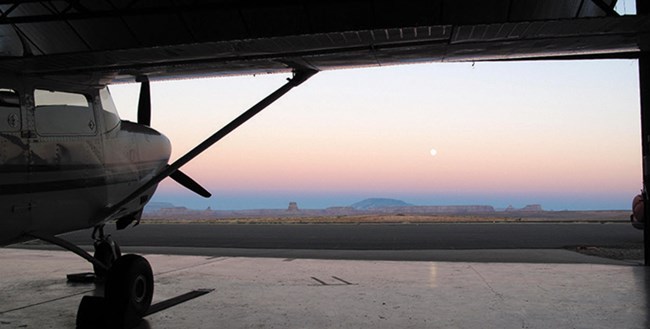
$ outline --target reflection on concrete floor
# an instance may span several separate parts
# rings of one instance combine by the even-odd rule
[[[230,257],[147,255],[155,271],[156,283],[154,301],[164,300],[195,289],[216,289],[211,293],[147,317],[141,328],[423,328],[648,328],[648,303],[647,270],[639,266],[580,264],[544,264],[327,260]],[[0,250],[0,328],[74,328],[77,307],[82,295],[94,293],[94,284],[66,284],[65,274],[89,271],[90,265],[69,252],[4,249]]]

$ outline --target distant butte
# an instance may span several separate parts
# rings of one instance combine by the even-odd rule
[[[299,209],[297,203],[298,202],[290,202],[288,207],[287,211],[294,212],[299,211]]]

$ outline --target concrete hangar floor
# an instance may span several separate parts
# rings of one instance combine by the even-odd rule
[[[125,247],[126,252],[144,252],[155,272],[154,304],[193,291],[203,291],[209,293],[145,317],[139,328],[479,328],[647,328],[650,324],[648,309],[650,298],[647,269],[633,262],[615,261],[557,249],[513,250],[438,250],[400,251],[403,255],[416,254],[415,260],[387,260],[370,251],[330,251],[335,256],[304,258],[304,252],[281,250],[270,255],[262,250],[224,249],[196,250],[198,255],[175,255],[172,249]],[[82,296],[94,294],[102,288],[94,283],[71,283],[66,281],[66,274],[90,271],[90,265],[72,253],[55,250],[12,249],[0,249],[0,328],[75,328],[76,311]],[[509,262],[487,261],[431,261],[436,255],[457,253],[501,254]],[[529,255],[529,262],[512,262],[514,254]],[[344,259],[316,259],[334,258],[337,253]],[[178,249],[187,254],[192,249]]]

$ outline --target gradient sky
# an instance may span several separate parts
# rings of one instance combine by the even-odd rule
[[[390,197],[421,205],[484,204],[502,207],[540,203],[546,209],[628,209],[633,196],[641,189],[640,130],[637,64],[635,60],[603,61],[481,63],[411,65],[321,72],[274,104],[186,166],[183,170],[215,194],[211,199],[204,199],[184,190],[172,181],[163,181],[154,199],[199,209],[285,208],[290,201],[297,201],[300,208],[318,208],[351,204],[367,197]],[[153,126],[172,140],[174,160],[282,84],[289,75],[259,75],[159,82],[152,83]],[[110,86],[121,117],[135,121],[139,84]],[[438,153],[433,157],[429,151],[435,148]]]

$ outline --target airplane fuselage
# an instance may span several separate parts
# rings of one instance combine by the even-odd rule
[[[16,79],[0,82],[0,223],[0,246],[27,240],[29,232],[40,232],[52,235],[91,227],[111,219],[118,219],[122,216],[140,216],[142,209],[155,190],[155,185],[139,198],[126,204],[116,213],[110,213],[111,206],[119,202],[166,166],[171,152],[170,142],[165,136],[147,126],[120,120],[107,89],[95,87],[67,85],[49,82]]]

